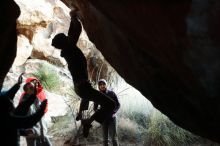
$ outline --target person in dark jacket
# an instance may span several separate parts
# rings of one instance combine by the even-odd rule
[[[99,104],[100,105],[102,105],[100,109],[95,112],[89,119],[85,120],[82,121],[83,127],[83,133],[84,137],[87,137],[89,133],[89,129],[90,129],[92,125],[91,124],[94,120],[100,123],[101,125],[105,120],[105,119],[110,117],[113,113],[116,105],[114,101],[110,98],[92,87],[88,79],[87,64],[86,58],[82,52],[77,46],[76,44],[80,35],[82,28],[81,29],[81,24],[78,19],[76,11],[72,10],[70,14],[71,16],[71,21],[68,33],[68,36],[62,33],[58,34],[53,38],[52,42],[52,46],[57,47],[55,48],[61,49],[61,56],[64,57],[68,64],[68,68],[72,76],[75,91],[79,97],[83,99],[84,100],[93,101]]]
[[[113,112],[112,116],[107,119],[102,123],[103,137],[103,144],[104,146],[108,146],[109,144],[109,136],[113,145],[114,146],[119,146],[118,141],[117,134],[116,117],[116,113],[119,109],[120,108],[120,104],[117,95],[112,91],[107,89],[107,81],[105,79],[101,79],[98,81],[98,85],[99,91],[108,96],[113,100],[115,101],[116,105],[115,109],[114,110],[114,114]],[[95,112],[98,108],[98,104],[96,103],[94,103],[94,110]]]
[[[11,88],[8,91],[0,93],[0,112],[1,118],[0,123],[0,127],[2,134],[0,138],[0,143],[5,145],[3,146],[19,146],[19,140],[18,129],[25,128],[29,128],[36,124],[41,118],[43,116],[44,112],[47,102],[47,100],[44,100],[40,106],[40,108],[33,114],[29,116],[17,116],[22,112],[27,111],[29,107],[34,101],[36,99],[36,95],[31,95],[29,99],[15,108],[13,103],[13,99],[14,99],[16,93],[20,87],[20,85],[22,82],[22,75],[20,75],[20,76],[17,83]]]

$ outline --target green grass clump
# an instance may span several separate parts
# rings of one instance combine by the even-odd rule
[[[59,78],[59,75],[47,65],[42,65],[42,67],[37,71],[31,74],[36,77],[40,80],[40,81],[43,87],[47,90],[53,92],[58,92],[60,87],[60,82],[61,82]]]

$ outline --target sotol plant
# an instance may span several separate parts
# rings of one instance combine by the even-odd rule
[[[51,69],[48,65],[44,64],[43,64],[41,68],[37,71],[31,74],[36,77],[40,80],[40,81],[43,87],[49,91],[54,92],[60,91],[59,90],[60,84],[60,80],[58,74]]]

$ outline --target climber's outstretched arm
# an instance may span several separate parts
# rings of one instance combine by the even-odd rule
[[[78,17],[78,10],[76,9],[74,10],[73,10],[70,12],[71,20],[69,29],[68,34],[69,39],[71,43],[76,44],[78,40],[82,30],[81,24]]]

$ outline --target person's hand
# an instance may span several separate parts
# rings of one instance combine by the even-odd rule
[[[79,112],[76,117],[76,121],[78,121],[82,119],[82,114],[83,113]]]
[[[26,135],[33,135],[34,134],[34,130],[30,128],[31,129],[26,129],[25,131]]]
[[[46,99],[42,101],[40,105],[40,108],[44,110],[44,112],[48,103],[48,100]]]
[[[75,8],[71,10],[69,14],[71,17],[71,18],[79,16],[79,12],[78,8]]]
[[[25,132],[27,137],[31,138],[35,138],[35,133],[33,129],[31,127],[30,129],[26,129]]]
[[[23,81],[23,77],[21,77],[25,74],[23,73],[21,73],[18,79],[18,82],[16,82],[20,85]]]

